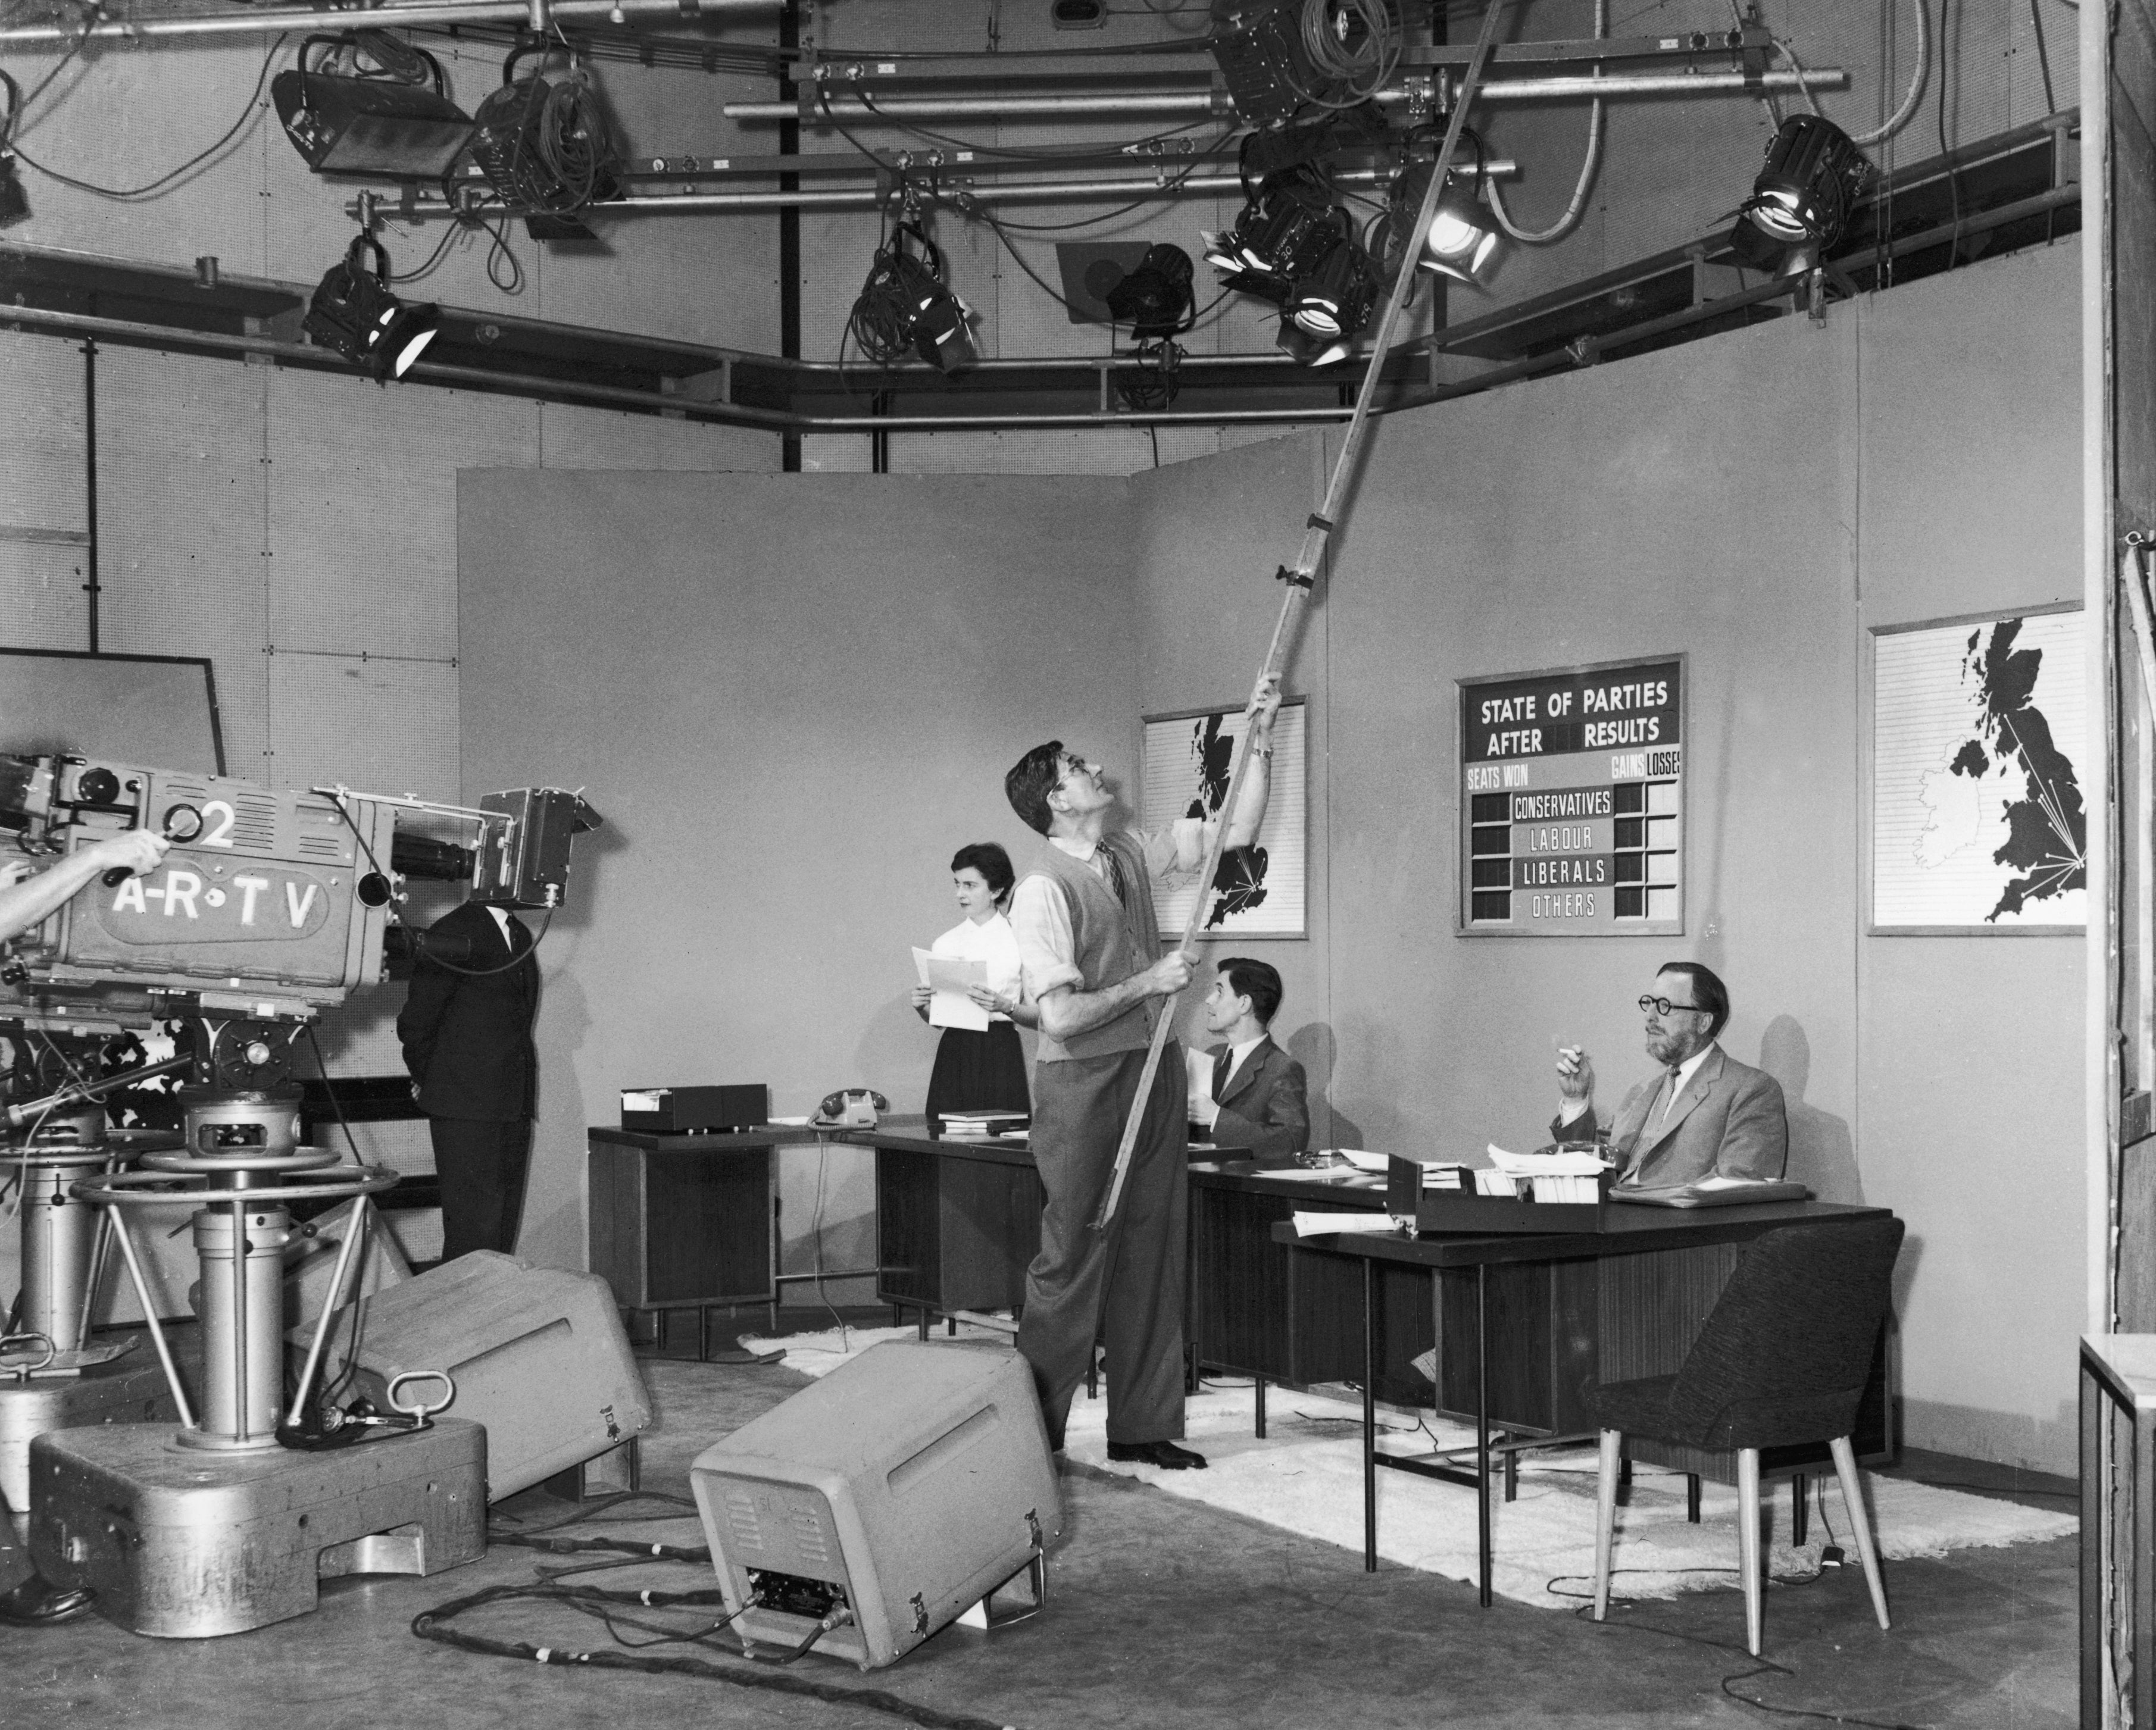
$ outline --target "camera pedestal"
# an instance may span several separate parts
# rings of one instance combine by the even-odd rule
[[[280,1449],[226,1454],[182,1446],[169,1425],[114,1425],[41,1435],[30,1444],[32,1503],[29,1547],[40,1573],[59,1589],[93,1589],[100,1613],[141,1635],[195,1639],[236,1633],[303,1615],[316,1609],[318,1579],[359,1572],[432,1574],[475,1560],[485,1552],[485,1430],[477,1424],[442,1417],[421,1431],[387,1433],[346,1449],[313,1453]]]

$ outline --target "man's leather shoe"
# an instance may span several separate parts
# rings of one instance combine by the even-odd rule
[[[0,1595],[0,1625],[22,1626],[49,1625],[70,1620],[88,1613],[95,1602],[95,1591],[87,1588],[64,1589],[34,1573]]]
[[[1107,1455],[1111,1461],[1150,1464],[1164,1470],[1207,1469],[1208,1463],[1204,1456],[1167,1440],[1137,1443],[1108,1443]]]

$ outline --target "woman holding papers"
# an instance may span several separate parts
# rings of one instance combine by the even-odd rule
[[[944,1029],[930,1080],[926,1107],[931,1134],[941,1133],[944,1112],[993,1110],[1030,1112],[1024,1056],[1014,1024],[1037,1025],[1037,1011],[1023,996],[1019,949],[1005,913],[1014,877],[1008,855],[997,843],[980,843],[962,847],[951,861],[954,892],[965,919],[936,939],[931,950],[913,952],[923,981],[912,992],[913,1005],[924,1021]]]

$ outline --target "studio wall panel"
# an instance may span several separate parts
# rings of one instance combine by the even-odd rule
[[[106,350],[100,357],[99,491],[104,646],[115,651],[210,656],[214,665],[228,773],[260,780],[270,773],[269,677],[266,649],[271,579],[266,528],[270,471],[265,446],[269,369],[148,351]]]
[[[457,655],[454,543],[455,476],[460,466],[537,465],[539,405],[493,395],[429,389],[384,389],[365,377],[275,370],[269,394],[270,548],[275,575],[270,602],[270,638],[279,648],[451,660]]]
[[[0,420],[0,528],[80,531],[87,527],[85,418],[85,360],[80,346],[52,337],[0,334],[0,393],[9,410]]]
[[[84,548],[72,544],[18,541],[0,535],[0,642],[8,647],[83,651],[88,645],[88,598],[84,592],[85,562]]]
[[[936,1038],[911,1013],[910,949],[955,923],[947,861],[960,844],[995,839],[1021,860],[1039,843],[1008,809],[1001,777],[1023,750],[1051,736],[1135,747],[1137,680],[1126,574],[1096,564],[1099,528],[1127,515],[1127,483],[1112,478],[675,475],[467,471],[459,480],[464,791],[543,782],[583,788],[607,826],[578,844],[573,889],[542,955],[541,1122],[523,1250],[559,1265],[582,1265],[583,1131],[615,1119],[622,1086],[767,1081],[777,1111],[804,1112],[833,1086],[874,1086],[900,1111],[920,1110]],[[860,1250],[870,1203],[865,1163],[834,1152],[826,1194],[825,1265]],[[807,1260],[814,1173],[785,1212],[789,1253]]]

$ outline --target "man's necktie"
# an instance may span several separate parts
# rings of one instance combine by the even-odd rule
[[[1232,1050],[1223,1051],[1214,1062],[1212,1081],[1211,1097],[1215,1103],[1219,1102],[1230,1072],[1233,1058]]]
[[[1666,1070],[1657,1107],[1650,1116],[1649,1123],[1658,1128],[1674,1107],[1680,1088],[1679,1067],[1672,1065]]]
[[[1129,906],[1124,871],[1120,860],[1113,850],[1103,844],[1099,850],[1105,861],[1107,886],[1121,906],[1127,912]]]

